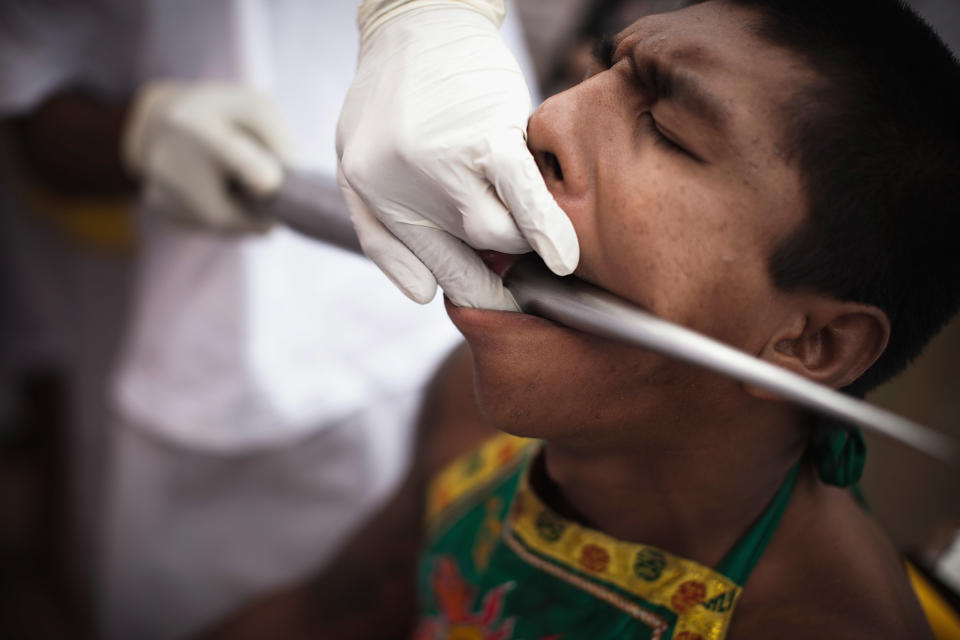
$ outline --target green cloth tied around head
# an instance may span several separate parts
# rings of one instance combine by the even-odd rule
[[[859,429],[849,429],[832,425],[815,428],[811,437],[809,450],[816,465],[820,479],[827,484],[840,487],[848,487],[855,484],[861,477],[866,457],[866,445]]]

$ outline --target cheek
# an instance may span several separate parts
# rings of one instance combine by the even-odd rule
[[[653,166],[636,172],[634,180],[609,179],[599,182],[592,224],[575,225],[580,235],[583,256],[579,275],[621,296],[661,314],[672,312],[671,306],[688,285],[683,282],[690,274],[699,270],[698,263],[705,257],[696,249],[700,243],[697,235],[704,230],[693,223],[687,186],[674,186],[661,167]]]
[[[654,169],[641,188],[613,190],[603,199],[598,199],[596,223],[585,230],[587,248],[578,274],[620,296],[638,303],[659,316],[730,343],[747,348],[753,346],[743,328],[760,312],[770,286],[766,271],[766,262],[760,246],[751,236],[751,228],[736,204],[718,199],[715,192],[704,193],[695,186],[659,173]]]

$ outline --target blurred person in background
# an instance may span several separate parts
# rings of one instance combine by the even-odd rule
[[[280,185],[286,166],[334,176],[334,123],[355,68],[357,2],[214,0],[208,2],[91,0],[87,2],[5,3],[0,11],[0,105],[14,143],[4,179],[22,197],[5,203],[13,265],[23,291],[44,290],[51,332],[63,342],[72,391],[70,434],[72,512],[82,569],[95,583],[99,627],[106,638],[168,638],[185,636],[247,597],[318,570],[357,525],[391,494],[408,463],[411,429],[426,378],[458,337],[437,305],[413,306],[368,262],[256,219],[227,184],[233,181],[254,196],[268,196]],[[135,196],[136,253],[88,251],[90,245],[123,245],[123,234],[108,229],[124,220],[106,215],[101,205],[119,196]],[[518,22],[508,20],[502,33],[525,66]],[[95,240],[80,251],[64,238]],[[33,216],[39,210],[53,211],[54,222]]]

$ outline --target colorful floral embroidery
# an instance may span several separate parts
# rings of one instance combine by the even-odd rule
[[[464,477],[470,477],[478,473],[484,467],[484,457],[480,451],[476,451],[468,455],[462,466],[462,473]]]
[[[609,553],[601,547],[591,544],[587,544],[581,550],[579,561],[580,565],[589,571],[597,573],[603,572],[607,567],[609,563],[610,557]]]
[[[543,510],[538,513],[536,520],[536,527],[538,532],[543,539],[549,542],[555,542],[562,537],[564,526],[563,522],[549,511]]]
[[[635,576],[650,582],[656,581],[661,575],[667,563],[665,556],[661,551],[651,548],[644,548],[639,551],[636,556],[633,567]]]
[[[489,564],[490,558],[499,540],[502,529],[502,523],[500,513],[503,507],[503,501],[500,497],[495,495],[486,501],[483,525],[478,531],[473,543],[472,555],[475,568],[479,571],[485,571]]]
[[[698,581],[689,580],[680,584],[671,598],[671,606],[676,612],[680,613],[702,602],[706,596],[707,591],[706,587],[703,583]]]
[[[427,493],[427,503],[426,518],[428,528],[432,529],[439,524],[441,514],[451,509],[455,511],[469,501],[470,497],[483,490],[488,484],[517,466],[523,460],[523,456],[536,442],[503,434],[491,439],[477,450],[462,457],[442,471],[433,481]]]
[[[470,611],[474,599],[471,586],[463,579],[455,559],[451,556],[438,557],[434,567],[431,583],[440,612],[438,616],[423,620],[416,631],[415,640],[510,640],[513,636],[514,619],[500,620],[506,595],[515,585],[512,581],[498,586],[483,596],[479,612]]]
[[[723,613],[732,609],[736,600],[737,592],[732,590],[720,594],[703,603],[703,607],[708,610]]]
[[[500,447],[497,453],[497,462],[500,464],[505,464],[510,462],[516,454],[519,448],[519,443],[514,440],[506,440]]]
[[[688,632],[713,640],[724,637],[734,608],[742,589],[727,577],[697,563],[649,546],[624,542],[568,521],[548,508],[530,488],[527,476],[523,475],[514,495],[514,501],[503,529],[503,535],[508,547],[528,562],[582,589],[587,590],[647,624],[658,638],[671,624],[653,607],[672,610],[677,617],[672,624],[675,633]],[[609,597],[607,591],[610,586],[620,590]],[[597,580],[595,590],[590,580]]]
[[[449,506],[451,499],[450,493],[444,488],[440,487],[435,493],[433,497],[436,509],[441,510]]]
[[[547,630],[562,628],[566,612],[552,609],[540,619],[541,603],[535,604],[542,593],[516,590],[515,584],[527,586],[531,571],[542,572],[536,580],[559,580],[629,616],[649,629],[650,638],[660,640],[718,640],[724,637],[741,590],[737,583],[709,568],[652,547],[624,542],[567,520],[546,506],[529,486],[529,464],[536,443],[499,435],[482,446],[477,455],[465,456],[438,476],[428,496],[428,515],[432,539],[422,567],[421,597],[425,605],[415,640],[556,640],[559,636],[537,636]]]

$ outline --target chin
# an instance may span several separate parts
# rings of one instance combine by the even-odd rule
[[[597,442],[606,440],[602,434],[620,438],[643,421],[643,415],[654,405],[657,367],[663,365],[663,359],[648,352],[585,334],[526,314],[454,309],[450,316],[467,339],[473,358],[475,391],[481,409],[488,421],[498,429],[514,435],[554,441]]]
[[[470,344],[474,360],[474,384],[478,404],[487,421],[500,430],[517,436],[544,439],[551,439],[574,430],[582,428],[590,422],[584,414],[586,408],[579,398],[571,394],[572,389],[547,368],[551,364],[529,358],[511,358],[500,352],[492,352]]]

